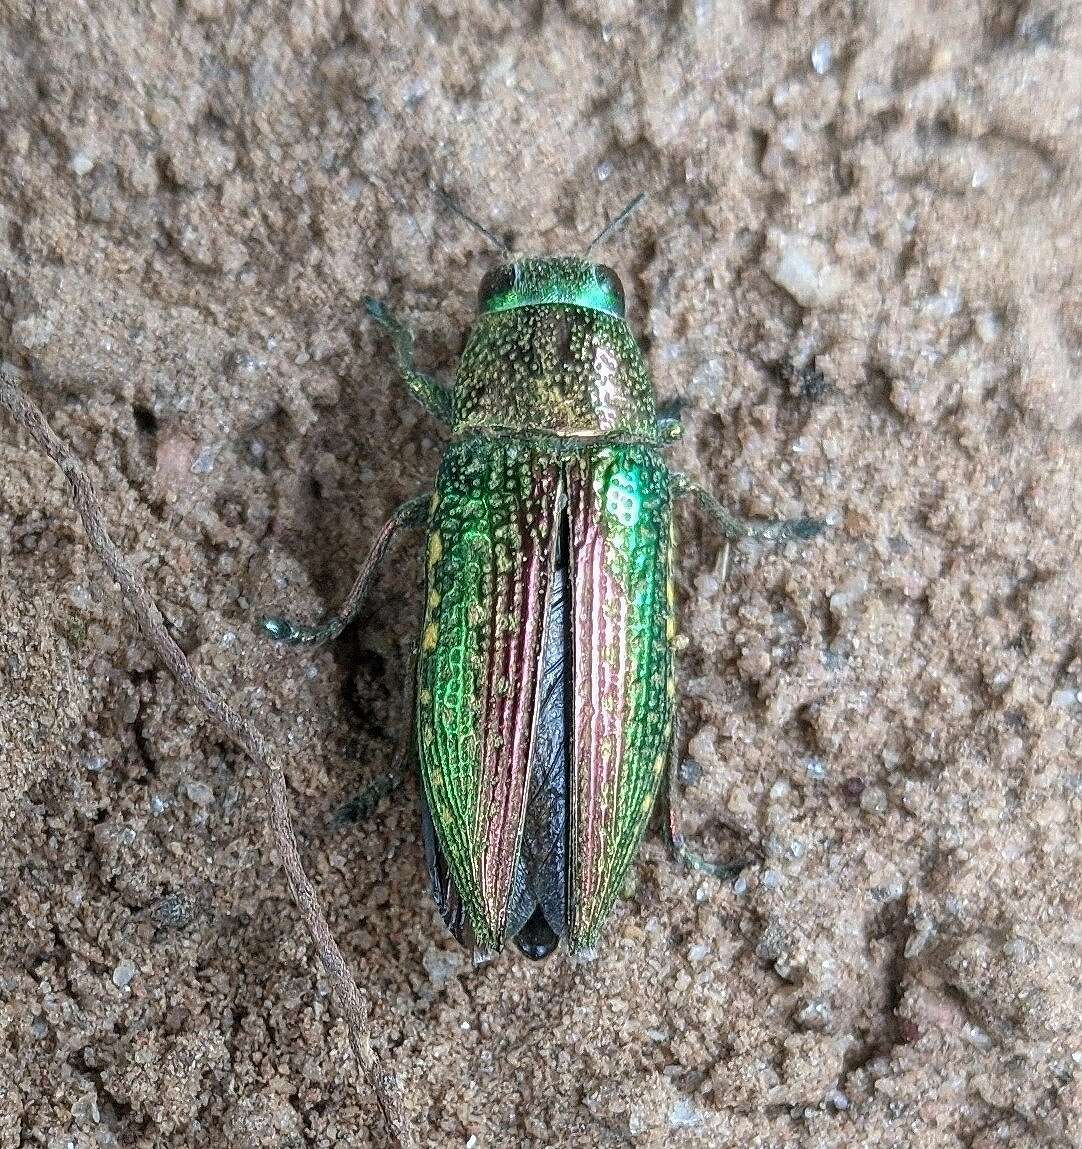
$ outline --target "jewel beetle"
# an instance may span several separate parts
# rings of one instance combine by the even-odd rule
[[[479,956],[493,954],[509,939],[529,958],[545,958],[564,940],[572,954],[592,950],[616,900],[671,765],[675,723],[674,500],[691,495],[726,538],[808,539],[822,530],[818,520],[744,520],[666,465],[660,451],[680,435],[677,421],[660,417],[646,361],[625,319],[624,290],[615,270],[589,260],[593,246],[628,215],[636,200],[599,234],[583,256],[508,257],[483,275],[473,323],[451,389],[416,370],[412,335],[380,302],[366,300],[366,311],[391,336],[400,373],[413,396],[452,433],[432,492],[404,503],[383,526],[341,610],[317,627],[267,617],[261,625],[278,641],[306,645],[330,641],[357,615],[392,537],[405,527],[424,527],[425,608],[416,649],[412,748],[421,783],[422,830],[433,895],[450,932]]]

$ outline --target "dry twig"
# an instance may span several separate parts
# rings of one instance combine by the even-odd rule
[[[135,616],[142,633],[184,692],[260,769],[264,779],[271,826],[289,889],[331,982],[345,1018],[354,1056],[373,1088],[395,1145],[408,1149],[418,1145],[412,1123],[407,1114],[398,1082],[393,1074],[383,1067],[372,1050],[368,1028],[368,1007],[333,936],[314,889],[302,866],[290,814],[282,759],[255,728],[198,677],[181,649],[169,634],[162,615],[141,578],[128,565],[109,535],[99,499],[87,472],[68,446],[55,434],[39,408],[20,390],[9,367],[0,368],[0,404],[68,478],[75,506],[81,518],[92,549],[121,590],[123,600]]]

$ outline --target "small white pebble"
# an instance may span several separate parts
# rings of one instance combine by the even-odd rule
[[[974,318],[974,326],[978,337],[983,343],[988,344],[994,342],[1001,332],[1001,324],[995,313],[991,311],[983,311]]]
[[[613,165],[608,161],[602,161],[597,165],[596,172],[596,177],[598,181],[603,183],[609,179],[613,172]]]
[[[689,959],[693,962],[700,962],[709,955],[709,947],[701,943],[696,943],[690,946],[688,953]]]
[[[1003,951],[1004,955],[1013,961],[1021,961],[1025,959],[1026,953],[1026,947],[1024,939],[1018,937],[1014,937],[1003,945]]]
[[[214,799],[213,791],[209,785],[199,781],[193,781],[185,784],[185,793],[189,800],[198,806],[205,808],[213,803]]]
[[[122,959],[117,965],[112,974],[112,980],[115,986],[120,989],[124,989],[129,985],[136,975],[137,971],[135,966],[129,959]]]
[[[933,921],[927,918],[922,918],[916,924],[914,931],[905,943],[903,954],[906,959],[914,958],[924,950],[935,933],[935,925]]]
[[[762,881],[764,886],[768,889],[776,889],[780,887],[784,880],[784,875],[778,871],[771,869],[764,870]]]
[[[1071,689],[1063,689],[1055,692],[1052,696],[1052,701],[1054,705],[1066,708],[1075,705],[1077,702],[1082,701],[1082,692]]]
[[[788,798],[791,793],[791,788],[787,780],[783,779],[778,779],[772,786],[769,792],[769,796],[772,801],[783,801]]]
[[[811,61],[814,71],[819,75],[824,75],[830,70],[833,60],[833,53],[831,41],[825,37],[818,40],[813,47],[811,53]]]
[[[150,800],[150,808],[153,815],[159,816],[164,812],[167,807],[166,803],[159,795],[153,795]]]
[[[193,474],[209,474],[214,470],[216,453],[214,448],[209,447],[199,452],[192,464],[190,469]]]
[[[94,162],[93,158],[83,152],[75,152],[71,158],[70,165],[73,172],[80,177],[87,175],[94,168]]]
[[[681,1097],[673,1106],[668,1115],[668,1123],[671,1128],[687,1128],[699,1125],[702,1119],[690,1098]]]
[[[771,231],[762,259],[763,268],[768,276],[805,308],[825,307],[837,302],[848,288],[850,283],[848,274],[834,262],[826,247],[820,242],[800,235]]]
[[[870,813],[881,815],[886,813],[888,806],[887,796],[881,787],[875,786],[867,786],[860,796],[860,805],[862,809]]]
[[[832,593],[829,599],[829,609],[834,616],[843,616],[849,613],[851,607],[861,600],[867,592],[868,586],[866,576],[862,573],[858,572],[849,577],[845,582]]]
[[[742,873],[734,882],[732,888],[735,895],[742,896],[748,891],[748,880]]]
[[[805,770],[810,777],[816,780],[821,780],[826,777],[827,771],[825,764],[822,759],[816,756],[812,756],[805,760]]]
[[[827,1096],[828,1101],[837,1111],[846,1111],[849,1107],[849,1101],[845,1093],[836,1089],[829,1092]]]
[[[935,318],[943,320],[951,318],[961,309],[962,301],[960,291],[955,287],[948,287],[937,293],[927,298],[924,303],[924,309],[927,313]]]
[[[84,768],[91,772],[100,772],[107,764],[107,760],[103,757],[95,755],[84,754],[81,759],[82,764]]]

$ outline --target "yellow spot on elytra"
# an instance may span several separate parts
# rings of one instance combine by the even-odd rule
[[[428,597],[428,605],[430,609],[435,610],[438,606],[440,602],[440,595],[436,590],[432,590]]]
[[[430,569],[434,567],[439,561],[442,555],[442,541],[440,533],[437,531],[432,533],[429,539],[427,560]]]
[[[425,689],[420,692],[419,699],[422,705],[430,705],[432,700],[431,690]]]
[[[643,797],[641,805],[641,812],[644,816],[649,813],[653,804],[653,794],[649,794]]]
[[[670,699],[675,697],[676,691],[675,679],[671,676],[667,679],[666,688],[666,694]]]
[[[438,626],[434,623],[429,623],[425,629],[422,642],[422,648],[425,652],[434,650],[437,644],[438,636]]]
[[[654,767],[655,774],[659,775],[663,773],[666,767],[667,763],[666,755],[660,753],[655,760]]]

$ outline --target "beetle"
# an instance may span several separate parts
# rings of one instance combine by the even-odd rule
[[[490,269],[481,281],[474,319],[450,390],[415,368],[412,333],[380,302],[366,299],[366,312],[390,334],[400,373],[410,393],[451,432],[432,493],[405,502],[383,526],[340,612],[315,627],[267,617],[261,625],[276,640],[305,646],[333,639],[356,617],[391,539],[406,526],[425,528],[425,606],[416,653],[412,747],[421,782],[422,830],[433,895],[449,931],[479,957],[492,955],[510,939],[528,958],[543,959],[563,941],[574,955],[592,951],[623,883],[671,765],[675,719],[674,500],[690,495],[715,522],[728,543],[739,538],[808,539],[822,529],[818,520],[744,520],[666,465],[660,450],[679,436],[678,421],[659,416],[649,369],[625,318],[624,289],[614,269],[590,260],[591,248],[630,213],[638,198],[602,231],[582,256],[509,257]]]

